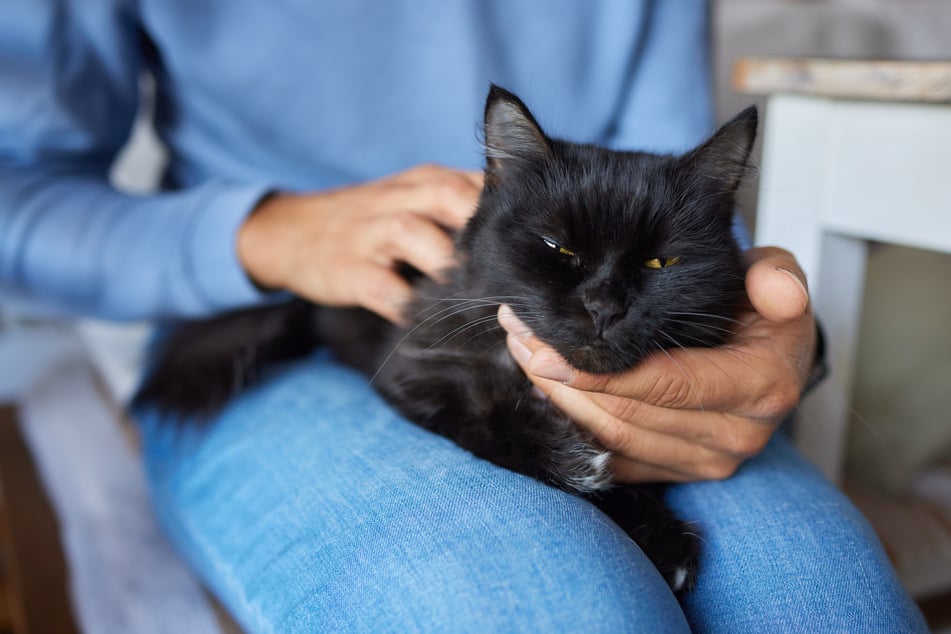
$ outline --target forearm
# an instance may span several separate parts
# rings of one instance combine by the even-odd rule
[[[28,295],[68,312],[117,319],[135,319],[203,315],[259,301],[261,294],[248,279],[236,257],[236,236],[241,223],[267,190],[266,186],[211,183],[184,191],[144,197],[131,196],[115,191],[102,179],[92,176],[44,174],[37,169],[5,170],[0,176],[0,284],[25,291]]]
[[[143,35],[135,1],[117,0],[90,3],[79,0],[32,0],[29,7],[4,13],[0,23],[0,184],[0,287],[68,312],[120,319],[202,315],[256,301],[258,295],[236,260],[235,243],[238,226],[266,190],[260,185],[206,184],[184,191],[137,198],[114,191],[107,182],[107,169],[128,138],[138,105],[138,79],[143,68],[142,49]]]

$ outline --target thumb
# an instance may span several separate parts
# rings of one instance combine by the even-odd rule
[[[766,319],[775,323],[783,323],[795,320],[807,312],[809,305],[809,295],[804,273],[792,254],[778,247],[757,247],[745,252],[749,268],[746,275],[746,288],[749,299],[755,310]]]

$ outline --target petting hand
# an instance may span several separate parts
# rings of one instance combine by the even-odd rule
[[[614,455],[613,465],[617,480],[625,482],[710,480],[728,478],[747,459],[760,452],[784,417],[795,407],[812,365],[815,347],[815,326],[803,273],[791,254],[778,248],[763,247],[749,251],[746,287],[752,308],[740,315],[736,332],[726,344],[716,348],[673,349],[653,354],[632,370],[614,375],[591,375],[571,368],[554,350],[537,339],[506,305],[500,308],[499,321],[508,333],[509,351],[541,392],[578,424],[590,430]]]
[[[237,249],[240,261],[252,279],[262,287],[287,290],[317,303],[339,306],[362,306],[392,321],[399,321],[401,308],[411,297],[410,285],[394,271],[396,263],[405,262],[433,278],[452,263],[453,242],[445,229],[460,229],[475,209],[482,186],[482,173],[461,171],[435,166],[420,166],[389,177],[358,185],[311,194],[275,194],[265,199],[245,222],[239,232]]]

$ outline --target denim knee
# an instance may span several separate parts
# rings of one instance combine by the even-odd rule
[[[157,510],[170,536],[195,569],[249,631],[311,632],[318,631],[496,631],[688,631],[683,612],[657,571],[635,545],[601,513],[585,501],[482,461],[447,441],[399,418],[375,397],[364,379],[319,360],[296,364],[282,376],[245,395],[198,440],[170,433],[164,422],[143,423],[143,441]]]
[[[283,619],[280,631],[304,631],[317,626],[329,630],[413,632],[417,631],[500,632],[511,631],[662,632],[689,631],[681,609],[660,575],[630,539],[587,502],[516,475],[502,472],[496,480],[480,482],[452,497],[422,497],[373,509],[373,517],[362,522],[337,543],[307,598]]]
[[[798,454],[785,437],[777,436],[763,454],[750,462],[728,481],[682,485],[671,489],[671,502],[682,516],[696,521],[705,538],[697,589],[684,602],[688,617],[695,631],[754,632],[846,631],[851,632],[927,632],[923,619],[896,576],[874,532],[852,503]]]

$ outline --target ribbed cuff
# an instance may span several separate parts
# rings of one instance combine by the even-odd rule
[[[210,311],[219,311],[254,304],[279,293],[262,292],[250,279],[238,259],[237,248],[238,231],[246,218],[266,195],[275,189],[271,186],[216,184],[207,186],[211,189],[198,202],[192,211],[194,215],[187,244],[187,270],[195,293]]]

